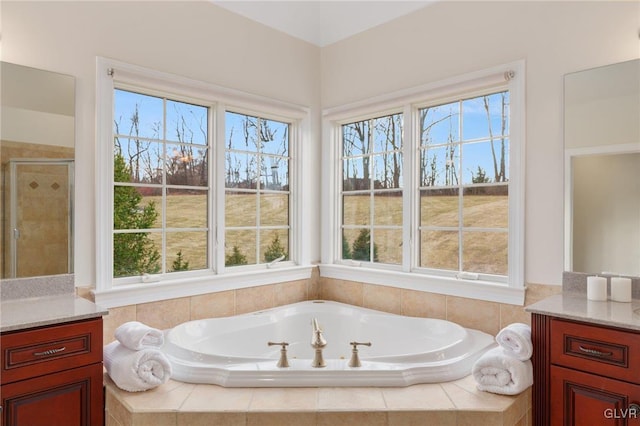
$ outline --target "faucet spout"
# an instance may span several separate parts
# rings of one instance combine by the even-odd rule
[[[312,322],[312,328],[311,347],[315,349],[315,354],[314,358],[312,362],[312,367],[318,368],[326,366],[323,356],[322,350],[326,346],[327,342],[322,333],[322,329],[319,327],[317,319],[313,317]]]

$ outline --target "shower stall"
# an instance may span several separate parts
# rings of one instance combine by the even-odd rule
[[[12,159],[7,162],[3,171],[3,235],[2,278],[14,278],[73,273],[73,201],[74,163],[73,159]]]

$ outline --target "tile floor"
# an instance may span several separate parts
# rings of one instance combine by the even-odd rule
[[[155,389],[144,392],[130,393],[118,389],[105,373],[106,399],[106,426],[113,426],[259,426],[317,425],[322,426],[357,425],[382,426],[430,425],[434,426],[471,425],[475,426],[490,425],[527,426],[531,424],[531,389],[516,396],[506,396],[477,391],[472,375],[450,383],[422,384],[399,388],[226,388],[215,385],[193,384],[171,381]]]

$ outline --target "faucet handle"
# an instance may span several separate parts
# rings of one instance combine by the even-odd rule
[[[287,349],[286,347],[290,344],[287,342],[272,342],[270,341],[267,343],[269,347],[270,346],[278,345],[281,346],[280,354],[280,358],[277,364],[277,367],[281,368],[285,368],[289,367],[289,365],[287,357]]]
[[[350,360],[348,364],[349,367],[361,367],[361,363],[359,358],[357,345],[358,346],[372,346],[371,342],[359,342],[353,341],[349,343],[352,345],[352,355]]]

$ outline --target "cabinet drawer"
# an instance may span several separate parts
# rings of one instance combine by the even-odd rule
[[[102,318],[34,329],[24,330],[3,334],[0,338],[0,349],[1,374],[3,384],[10,383],[15,381],[102,361]]]
[[[550,351],[551,363],[571,368],[622,380],[633,383],[640,383],[640,334],[628,331],[561,320],[553,319],[551,323],[551,347]]]

